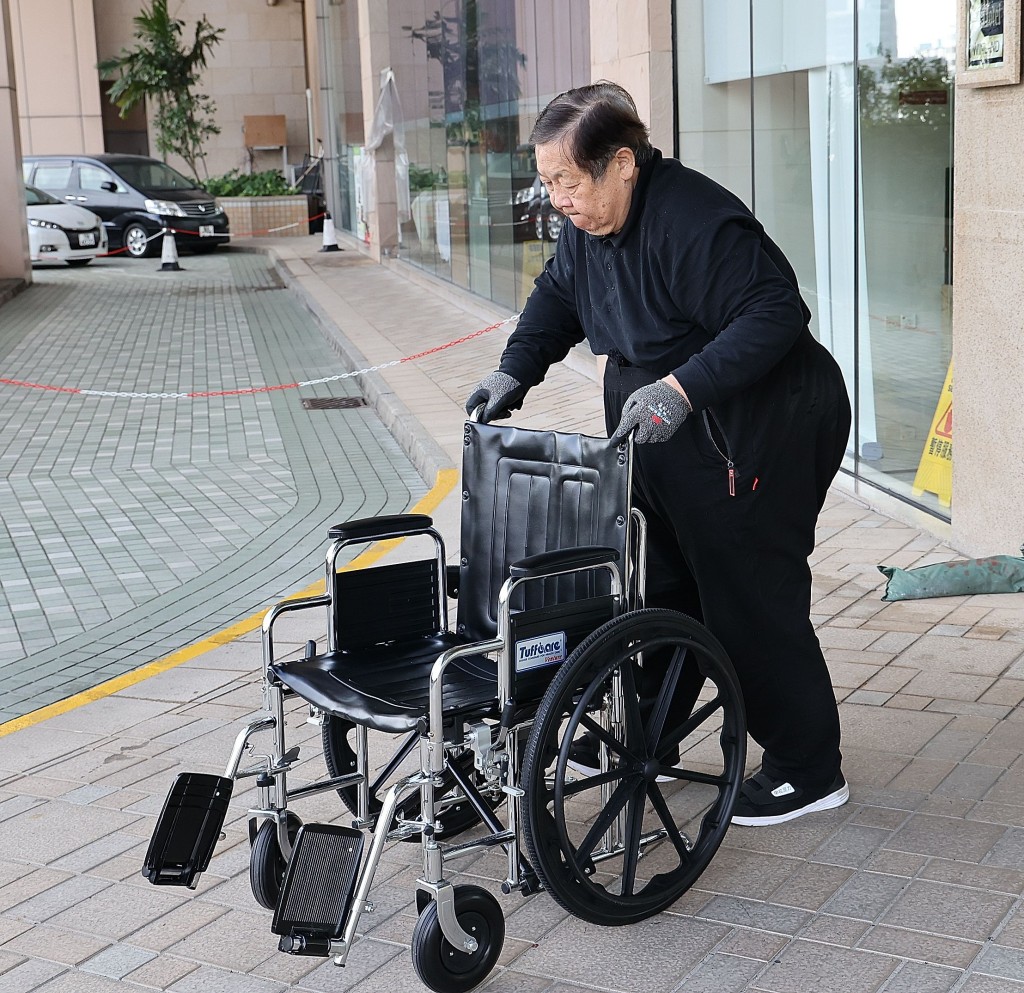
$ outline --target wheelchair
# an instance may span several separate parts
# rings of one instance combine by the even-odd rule
[[[424,984],[439,993],[461,993],[479,985],[495,967],[506,932],[500,901],[487,888],[448,879],[459,860],[489,852],[505,858],[502,894],[547,892],[565,911],[593,924],[624,927],[670,908],[701,875],[724,838],[744,772],[745,730],[740,689],[725,650],[703,626],[679,612],[645,606],[645,520],[630,500],[634,445],[586,436],[465,422],[459,565],[448,565],[443,538],[426,515],[405,514],[352,521],[330,528],[323,594],[279,602],[262,621],[264,710],[238,733],[223,775],[179,773],[157,821],[142,872],[153,884],[194,887],[213,856],[236,781],[254,777],[259,806],[249,811],[250,877],[255,901],[274,912],[271,928],[285,953],[329,957],[346,964],[386,845],[406,840],[422,846],[422,872],[415,885],[418,916],[411,938],[412,963]],[[320,725],[326,773],[310,784],[289,788],[300,749],[286,741],[286,707],[297,707]],[[293,611],[326,620],[326,647],[309,640],[303,658],[277,659],[274,624]],[[349,823],[303,823],[292,808],[312,796],[337,791]],[[402,537],[403,561],[344,569],[338,562],[362,545]],[[598,766],[581,773],[570,764],[572,746],[585,732],[596,746]],[[665,673],[655,696],[641,706],[640,676],[657,658]],[[693,688],[689,717],[670,727],[669,702],[683,685]],[[253,767],[241,766],[256,737],[270,744]],[[455,624],[449,622],[448,599],[456,599]]]

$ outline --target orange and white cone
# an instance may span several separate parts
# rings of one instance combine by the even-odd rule
[[[330,213],[328,211],[323,218],[322,246],[319,252],[332,252],[341,250],[337,240],[336,233]]]
[[[159,271],[181,271],[182,269],[178,262],[178,256],[174,234],[168,227],[163,230],[162,242],[161,265]]]

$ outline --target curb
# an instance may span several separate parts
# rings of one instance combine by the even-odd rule
[[[0,305],[5,304],[30,286],[29,281],[22,279],[2,279],[0,282]]]
[[[430,433],[377,372],[369,372],[358,377],[362,393],[389,432],[410,460],[425,483],[430,487],[441,470],[457,468]],[[372,364],[345,335],[322,305],[308,294],[287,264],[271,246],[255,246],[257,250],[267,255],[286,288],[293,292],[314,317],[328,342],[350,370],[361,369]]]

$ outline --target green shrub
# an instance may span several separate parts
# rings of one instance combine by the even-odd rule
[[[214,197],[250,197],[291,195],[298,192],[296,188],[288,184],[278,171],[272,170],[255,173],[241,173],[236,169],[218,177],[211,177],[203,181],[204,188]]]

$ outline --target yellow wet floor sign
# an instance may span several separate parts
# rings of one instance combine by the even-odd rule
[[[916,497],[927,491],[936,494],[941,504],[946,507],[951,506],[952,478],[952,431],[953,427],[952,362],[950,363],[932,421],[928,438],[925,444],[914,481],[912,492]]]

